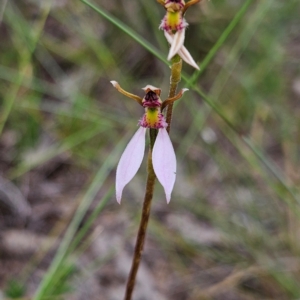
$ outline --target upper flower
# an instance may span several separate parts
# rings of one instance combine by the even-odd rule
[[[159,27],[160,29],[164,30],[165,35],[167,39],[171,46],[169,52],[168,57],[168,61],[177,53],[184,61],[192,66],[197,69],[200,69],[186,48],[183,46],[185,37],[185,30],[188,24],[184,18],[184,15],[188,7],[201,1],[202,0],[192,0],[186,3],[184,0],[156,0],[166,9],[166,13]]]
[[[166,14],[161,23],[159,28],[168,31],[178,31],[182,30],[188,26],[188,24],[183,17],[183,10],[185,6],[185,2],[182,0],[177,0],[179,1],[173,0],[168,0],[162,5],[164,6],[166,10]]]
[[[120,203],[123,189],[136,174],[142,162],[145,148],[145,138],[146,128],[158,129],[158,133],[153,147],[152,156],[153,169],[159,181],[164,188],[167,202],[169,203],[176,177],[176,158],[174,150],[167,131],[166,129],[168,125],[165,120],[162,111],[166,106],[180,98],[187,89],[181,90],[175,97],[166,99],[163,103],[160,97],[161,89],[148,85],[143,89],[146,95],[142,98],[127,92],[121,88],[119,84],[115,81],[110,81],[118,91],[140,103],[145,109],[145,113],[139,123],[140,127],[128,144],[122,155],[117,167],[116,178],[116,196],[118,203]]]

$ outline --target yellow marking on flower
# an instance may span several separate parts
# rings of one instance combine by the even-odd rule
[[[179,11],[175,12],[172,12],[168,11],[167,14],[166,18],[166,22],[167,26],[169,26],[171,30],[177,30],[177,28],[181,23],[182,22],[181,18],[180,13]]]
[[[147,108],[146,111],[146,120],[149,126],[153,128],[155,128],[159,122],[159,110],[156,108]]]

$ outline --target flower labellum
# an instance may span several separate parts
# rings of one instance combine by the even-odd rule
[[[140,103],[145,109],[145,113],[139,123],[140,127],[128,144],[122,155],[117,167],[116,176],[116,194],[117,202],[120,203],[121,201],[123,189],[136,174],[142,162],[145,149],[145,134],[147,128],[157,129],[158,133],[153,147],[152,156],[153,169],[159,181],[163,186],[166,196],[167,203],[169,203],[176,178],[176,156],[168,133],[166,129],[168,125],[161,111],[169,104],[179,99],[187,89],[182,89],[175,97],[166,99],[163,103],[160,98],[161,89],[148,85],[143,89],[146,93],[144,98],[131,94],[123,90],[116,81],[110,81],[118,91]]]

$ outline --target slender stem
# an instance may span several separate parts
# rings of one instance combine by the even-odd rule
[[[176,94],[177,86],[181,79],[182,61],[179,55],[175,55],[172,60],[171,72],[170,83],[169,93],[168,98],[173,98]],[[172,120],[173,104],[174,103],[170,103],[168,106],[167,110],[166,121],[168,123],[168,127],[167,129],[168,133],[170,132],[170,128]]]
[[[138,233],[135,248],[134,255],[130,272],[128,278],[124,300],[131,300],[132,295],[140,262],[144,244],[145,240],[148,223],[150,215],[151,207],[156,177],[153,167],[152,162],[152,151],[156,137],[157,133],[157,129],[150,129],[150,147],[148,155],[148,174],[145,194],[141,219]],[[182,60],[177,54],[172,60],[171,73],[169,93],[168,98],[175,97],[178,84],[181,78]],[[169,132],[172,119],[172,115],[173,103],[169,103],[168,107],[166,121],[167,119],[168,126],[167,130]]]
[[[124,300],[131,300],[132,294],[135,284],[136,277],[140,262],[144,244],[146,233],[148,223],[149,219],[154,189],[155,184],[156,176],[153,169],[152,160],[152,150],[150,146],[148,157],[148,174],[145,194],[141,220],[137,237],[133,259],[130,273],[128,277],[128,280],[126,288],[125,296]],[[150,137],[151,135],[151,129],[150,131]]]
[[[141,219],[138,233],[135,248],[134,255],[130,272],[128,278],[124,300],[131,300],[132,295],[140,262],[144,244],[146,235],[147,228],[151,210],[151,206],[156,178],[152,163],[152,151],[156,137],[157,133],[157,129],[150,129],[150,147],[148,155],[148,174],[145,194]],[[170,83],[169,93],[168,98],[175,97],[178,84],[181,78],[182,60],[178,55],[175,55],[172,61]],[[173,103],[169,103],[168,107],[166,120],[168,125],[167,131],[169,132],[172,119],[172,115]]]

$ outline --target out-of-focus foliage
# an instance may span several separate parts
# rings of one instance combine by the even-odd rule
[[[0,4],[3,15],[0,25],[0,134],[0,226],[1,230],[0,287],[4,292],[17,290],[8,282],[15,277],[30,298],[38,290],[51,300],[62,294],[63,299],[121,299],[128,271],[141,208],[146,175],[145,163],[141,167],[137,177],[126,187],[121,207],[110,193],[114,180],[114,170],[120,155],[143,113],[142,108],[115,91],[108,81],[115,80],[132,93],[143,95],[141,88],[148,84],[161,87],[163,99],[168,95],[169,67],[138,42],[141,36],[165,58],[168,52],[168,45],[158,27],[165,10],[153,0],[94,0],[93,4],[130,27],[135,35],[135,39],[80,1],[60,0],[29,1],[9,0]],[[155,193],[150,226],[136,299],[237,299],[300,299],[299,279],[300,275],[299,240],[300,128],[300,50],[300,1],[250,0],[247,10],[185,96],[176,104],[171,132],[179,167],[171,203],[166,205],[162,188],[158,185]],[[203,0],[186,13],[189,25],[184,43],[200,66],[246,1],[240,0]],[[186,80],[193,77],[193,69],[185,64],[180,88],[187,86]],[[54,271],[46,273],[51,262]],[[81,236],[74,241],[73,237],[81,232]],[[58,245],[60,250],[53,261]],[[7,293],[12,299],[15,294]]]

